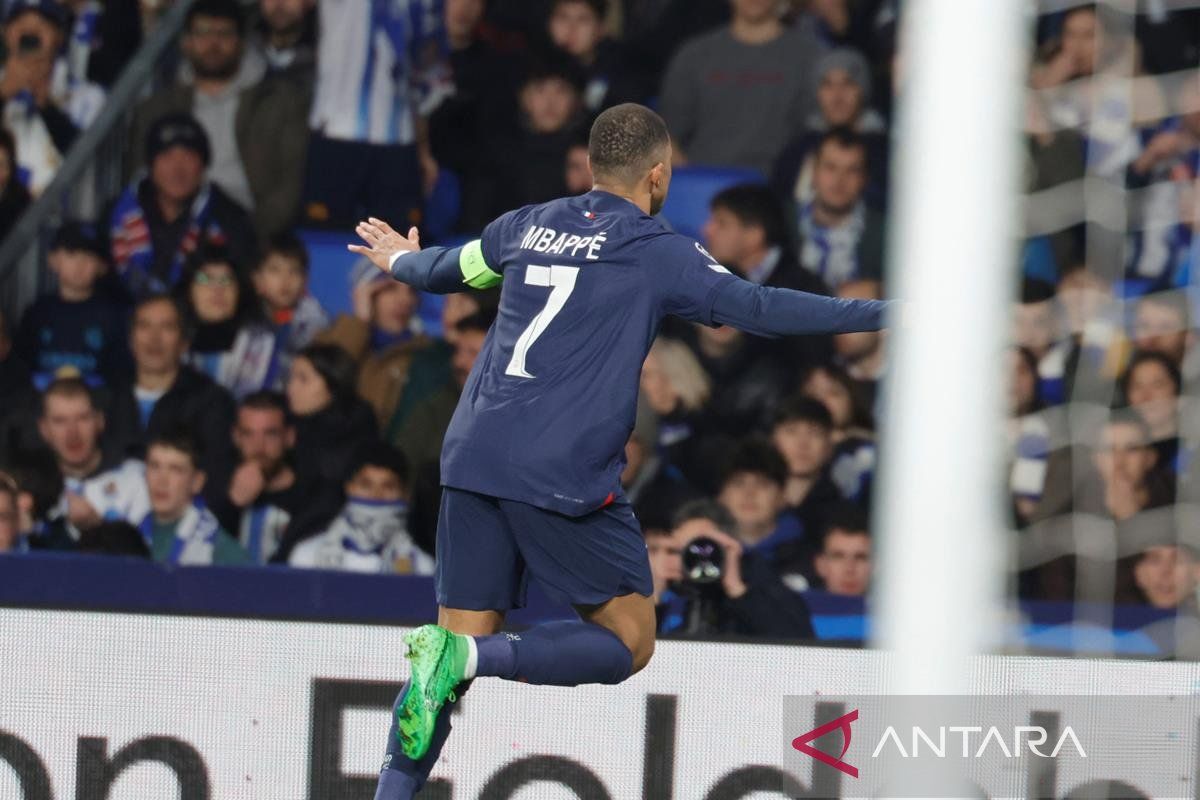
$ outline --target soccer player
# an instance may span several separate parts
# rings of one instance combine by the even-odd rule
[[[420,249],[415,227],[405,237],[374,217],[355,228],[366,244],[348,246],[396,278],[423,291],[448,292],[502,285],[499,315],[471,372],[445,437],[441,463],[442,495],[437,535],[436,591],[439,621],[406,634],[411,677],[397,700],[376,799],[410,798],[424,783],[449,732],[449,714],[439,714],[444,703],[464,694],[472,678],[490,676],[542,685],[618,684],[647,665],[656,640],[653,588],[645,541],[620,485],[625,443],[634,425],[641,367],[662,320],[668,314],[714,326],[731,325],[757,335],[818,334],[877,330],[887,304],[882,301],[839,299],[750,284],[719,264],[694,240],[670,232],[652,218],[663,207],[671,177],[671,141],[661,117],[641,106],[625,103],[601,113],[590,131],[589,151],[595,186],[589,193],[510,211],[487,226],[481,238],[460,247]],[[522,606],[529,577],[537,579],[551,597],[572,604],[582,619],[544,623],[519,634],[497,634],[508,609]]]

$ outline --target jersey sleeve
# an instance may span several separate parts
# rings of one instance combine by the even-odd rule
[[[684,237],[672,235],[665,241],[652,246],[649,271],[658,282],[663,312],[712,326],[728,325],[758,336],[841,333],[879,330],[883,325],[883,318],[889,303],[884,301],[834,298],[794,290],[759,286],[734,275],[714,259],[701,245]]]
[[[646,256],[649,276],[660,299],[660,306],[663,313],[712,326],[718,325],[713,318],[713,305],[720,288],[740,280],[713,258],[699,243],[685,237],[672,234],[660,237],[649,246]]]
[[[480,238],[454,248],[430,247],[414,252],[401,253],[393,256],[390,267],[392,277],[419,290],[443,294],[463,291],[467,288],[485,289],[498,285],[502,280],[501,252],[504,232],[508,227],[509,213],[488,224]]]

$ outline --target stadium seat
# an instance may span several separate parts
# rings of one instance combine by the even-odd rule
[[[352,267],[359,257],[345,249],[347,244],[358,242],[352,231],[316,230],[297,230],[299,237],[308,249],[310,260],[310,275],[309,286],[310,292],[332,316],[350,311],[351,305],[349,278]]]
[[[763,184],[766,180],[760,173],[752,169],[723,167],[689,166],[674,170],[667,201],[662,213],[673,229],[684,235],[700,239],[702,226],[708,217],[710,201],[717,193],[730,186],[743,183]]]
[[[444,244],[444,240],[452,235],[461,210],[461,185],[458,176],[450,170],[440,169],[433,191],[426,203],[424,218],[421,228],[422,240],[426,242]]]

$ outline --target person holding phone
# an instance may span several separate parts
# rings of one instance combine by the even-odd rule
[[[67,18],[65,8],[53,0],[22,0],[11,5],[4,21],[3,40],[7,54],[0,75],[0,100],[4,101],[0,113],[3,123],[12,133],[16,142],[18,173],[34,195],[39,194],[50,182],[79,131],[67,113],[57,105],[52,95],[52,78],[57,55],[61,48]]]

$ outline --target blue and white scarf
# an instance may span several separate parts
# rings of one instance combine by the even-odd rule
[[[198,499],[185,512],[183,516],[175,525],[175,537],[164,563],[182,565],[211,565],[213,561],[216,541],[220,528],[219,521]],[[154,515],[151,511],[141,522],[139,529],[149,548],[153,548]]]

